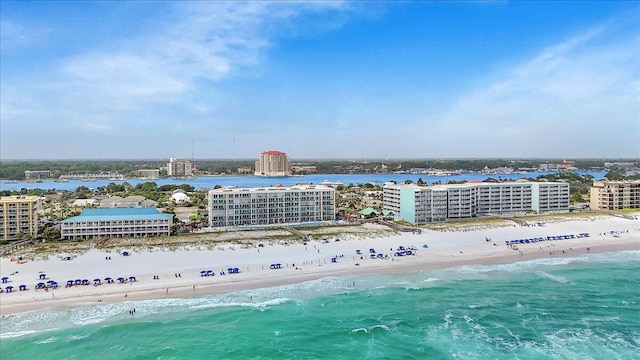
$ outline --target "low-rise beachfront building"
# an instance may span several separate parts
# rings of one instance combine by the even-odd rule
[[[289,187],[282,186],[263,188],[222,188],[210,190],[208,194],[209,227],[228,227],[256,225],[285,224],[330,221],[335,219],[335,189],[326,186],[316,185],[298,185]]]
[[[400,185],[388,184],[383,187],[383,209],[391,211],[396,215],[396,219],[404,220],[414,224],[420,224],[443,221],[450,219],[466,219],[480,216],[534,213],[561,212],[568,211],[569,205],[569,184],[558,182],[540,182],[516,181],[515,182],[493,183],[474,182],[463,184],[453,184],[429,186],[420,186],[413,184],[404,184]]]
[[[106,237],[127,238],[161,236],[169,236],[173,222],[173,214],[168,214],[160,213],[156,208],[106,208],[102,209],[84,209],[80,215],[66,219],[61,222],[61,238],[67,240],[76,240],[93,239]]]
[[[631,209],[636,209],[640,208],[640,180],[627,180],[625,181],[598,181],[594,182],[590,190],[590,206],[592,210],[608,210]]]
[[[0,239],[4,240],[17,239],[19,234],[28,234],[35,238],[37,234],[38,218],[41,211],[42,202],[42,198],[35,196],[30,196],[21,195],[15,196],[0,197]]]

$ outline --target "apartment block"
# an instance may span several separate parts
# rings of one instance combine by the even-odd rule
[[[40,197],[34,196],[10,196],[6,197],[0,197],[0,222],[2,226],[0,229],[0,239],[7,240],[12,239],[16,239],[18,233],[29,234],[34,238],[37,234],[38,219],[41,209],[42,201]]]
[[[192,164],[188,159],[184,158],[171,158],[167,166],[167,175],[171,177],[193,177],[193,168]]]
[[[384,195],[383,208],[392,211],[397,219],[401,219],[416,224],[443,221],[450,219],[466,219],[480,216],[513,214],[533,212],[539,213],[568,211],[569,201],[569,183],[544,183],[515,181],[503,183],[473,183],[429,186],[425,187],[412,184],[402,185],[384,185],[383,190]]]
[[[420,187],[416,185],[388,185],[383,187],[383,209],[391,211],[397,219],[401,219],[416,224],[435,222],[446,220],[448,215],[448,198],[446,189],[442,187]]]
[[[608,210],[631,209],[636,209],[640,208],[640,180],[629,181],[598,181],[594,182],[590,190],[590,206],[592,210]]]
[[[335,219],[335,189],[326,186],[314,185],[299,185],[290,187],[248,188],[222,188],[209,191],[208,198],[209,226],[216,227],[300,223],[320,221],[330,221]]]

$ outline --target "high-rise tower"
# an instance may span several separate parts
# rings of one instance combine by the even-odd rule
[[[266,151],[261,153],[260,158],[255,164],[255,175],[258,176],[272,177],[285,176],[291,176],[291,170],[290,163],[286,153],[279,151]]]

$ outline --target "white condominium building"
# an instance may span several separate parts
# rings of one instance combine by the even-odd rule
[[[425,187],[412,184],[404,185],[384,185],[384,193],[383,208],[393,212],[396,218],[417,224],[457,219],[471,218],[479,216],[524,213],[530,212],[541,213],[556,211],[568,211],[569,201],[569,183],[555,183],[521,182],[517,181],[502,183],[473,183],[429,186]]]
[[[266,151],[260,154],[260,158],[255,164],[255,176],[261,176],[270,177],[287,176],[291,176],[291,167],[290,162],[286,153],[279,151]]]
[[[209,226],[214,227],[298,223],[335,220],[335,189],[318,185],[297,185],[290,187],[248,188],[222,188],[209,191],[208,198]]]
[[[590,190],[590,206],[592,210],[607,210],[630,209],[635,209],[640,208],[640,180],[629,181],[598,181],[594,182]]]
[[[188,159],[184,158],[171,158],[167,166],[167,175],[171,177],[189,177],[193,176],[193,168],[191,163]]]
[[[14,196],[0,197],[0,239],[5,240],[18,238],[17,234],[28,234],[34,237],[37,235],[38,215],[41,210],[42,199],[37,196],[21,196]]]

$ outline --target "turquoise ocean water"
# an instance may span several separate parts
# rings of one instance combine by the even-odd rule
[[[72,308],[23,313],[1,321],[0,332],[0,359],[386,359],[638,359],[640,352],[640,251],[627,251],[572,258],[541,259],[504,265],[469,266],[399,275],[328,278],[295,285],[181,299],[168,299],[112,304],[89,304]],[[128,313],[134,307],[136,311],[133,316]]]

